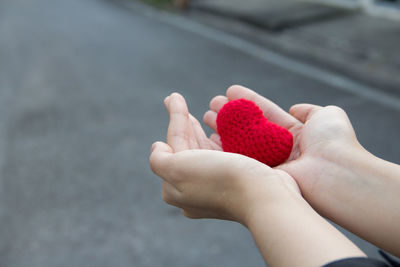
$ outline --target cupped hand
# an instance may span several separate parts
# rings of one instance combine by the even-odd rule
[[[217,135],[212,135],[211,138],[207,138],[199,122],[189,113],[184,98],[180,95],[175,93],[165,99],[165,104],[170,116],[170,122],[167,135],[167,143],[157,142],[153,144],[150,159],[150,165],[154,173],[162,178],[162,195],[165,202],[181,208],[185,216],[192,218],[214,218],[238,221],[246,226],[246,219],[261,206],[270,205],[289,195],[300,197],[299,190],[295,181],[285,172],[273,169],[253,159],[237,154],[222,152]]]
[[[210,110],[205,113],[203,121],[217,133],[216,117],[218,112],[223,105],[231,100],[243,98],[253,101],[263,110],[264,114],[270,121],[288,129],[293,134],[294,140],[294,144],[292,152],[288,160],[283,164],[275,168],[283,170],[291,175],[297,182],[303,195],[314,207],[318,207],[318,203],[312,203],[320,200],[321,195],[326,194],[326,189],[340,177],[336,177],[335,174],[343,163],[346,154],[351,154],[353,150],[361,147],[358,142],[351,124],[345,112],[340,108],[333,106],[324,107],[307,104],[299,104],[292,107],[288,113],[272,102],[251,90],[241,86],[236,85],[231,87],[227,90],[226,96],[217,96],[210,101]],[[213,139],[218,143],[218,136],[214,134]]]

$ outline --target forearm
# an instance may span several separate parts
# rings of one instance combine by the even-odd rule
[[[327,263],[340,259],[351,257],[363,257],[366,255],[360,250],[336,229],[320,216],[300,197],[293,196],[288,198],[284,201],[277,203],[269,203],[254,210],[247,225],[262,255],[269,266],[321,266]]]
[[[326,175],[333,175],[331,185],[323,190],[320,189],[321,193],[315,192],[315,197],[310,202],[320,213],[358,235],[395,255],[400,256],[400,166],[377,158],[359,146],[348,151],[344,151],[340,160],[336,160],[336,166],[332,166],[331,170],[337,170],[333,173],[327,169]]]

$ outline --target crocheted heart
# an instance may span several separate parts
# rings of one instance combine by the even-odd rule
[[[293,136],[289,131],[282,127],[269,121],[263,114],[262,110],[253,102],[245,99],[239,99],[227,102],[220,110],[217,115],[217,129],[222,143],[222,147],[225,152],[229,152],[238,153],[255,159],[272,167],[276,166],[284,162],[289,156],[291,152],[293,144]]]

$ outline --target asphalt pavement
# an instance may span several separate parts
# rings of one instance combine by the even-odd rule
[[[400,62],[397,45],[400,41],[400,21],[381,17],[375,17],[369,16],[359,10],[350,10],[327,5],[326,1],[260,0],[191,0],[191,7],[187,12],[191,18],[221,30],[241,37],[289,56],[332,71],[377,87],[380,91],[384,91],[399,96],[400,79],[398,75]]]
[[[400,163],[399,122],[400,109],[396,97],[389,102],[379,90],[341,79],[333,73],[323,72],[325,78],[315,78],[296,67],[313,67],[294,61],[266,57],[267,50],[255,52],[249,50],[258,48],[244,41],[238,46],[229,45],[229,36],[180,16],[151,9],[137,3],[128,7],[103,0],[38,0],[34,1],[14,0],[2,0],[0,4],[0,162],[1,169],[0,200],[0,266],[16,267],[79,266],[265,266],[248,231],[236,223],[211,220],[188,220],[181,215],[180,211],[163,203],[161,199],[161,182],[151,172],[148,166],[149,149],[152,142],[164,139],[168,118],[162,103],[163,97],[177,90],[186,97],[192,114],[200,118],[207,109],[209,100],[217,94],[223,94],[230,84],[241,84],[254,89],[287,109],[295,103],[306,102],[322,105],[334,104],[343,107],[347,111],[362,144],[373,153],[387,160]],[[377,256],[376,248],[346,232],[346,234],[371,256]]]

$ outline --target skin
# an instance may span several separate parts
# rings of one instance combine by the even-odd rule
[[[302,197],[296,182],[290,175],[280,169],[273,169],[253,159],[237,154],[222,152],[216,134],[211,138],[207,138],[198,121],[189,114],[184,98],[175,93],[165,99],[165,104],[170,116],[170,122],[167,134],[167,143],[157,142],[153,144],[150,159],[150,165],[154,173],[162,178],[162,196],[164,201],[169,204],[181,208],[184,215],[192,219],[207,218],[213,218],[236,221],[247,227],[252,234],[266,262],[271,266],[319,266],[335,260],[350,257],[364,257],[365,255],[353,244],[312,209]]]
[[[332,106],[323,107],[309,104],[300,104],[292,106],[288,113],[272,102],[249,89],[239,86],[233,86],[227,89],[226,96],[217,96],[210,101],[210,110],[206,112],[203,119],[205,123],[217,132],[216,123],[216,117],[219,110],[227,101],[242,98],[252,100],[263,110],[264,114],[269,120],[286,128],[294,135],[294,146],[290,158],[283,164],[277,167],[292,176],[297,183],[303,196],[318,213],[328,218],[377,246],[400,257],[400,182],[400,166],[375,157],[363,148],[358,142],[352,126],[345,112],[338,107]],[[218,144],[219,135],[213,134],[212,138]]]

